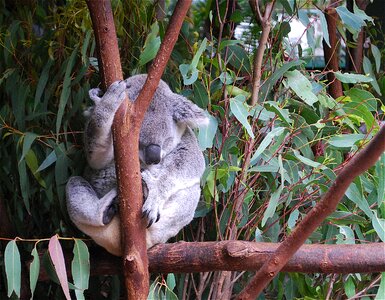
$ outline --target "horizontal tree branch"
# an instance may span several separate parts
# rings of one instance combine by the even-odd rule
[[[187,273],[217,271],[241,271],[245,270],[252,271],[258,270],[269,257],[273,254],[280,244],[272,243],[259,243],[243,241],[224,241],[220,242],[182,242],[156,245],[148,251],[150,273]],[[289,261],[282,270],[282,272],[323,273],[368,273],[385,271],[385,243],[372,243],[352,245],[343,244],[335,245],[307,244],[302,246]],[[91,275],[107,275],[122,274],[121,258],[109,254],[100,247],[90,248],[91,266]],[[69,274],[72,257],[72,252],[68,251],[65,255],[67,268]],[[49,279],[44,269],[41,270],[39,279],[43,281]]]

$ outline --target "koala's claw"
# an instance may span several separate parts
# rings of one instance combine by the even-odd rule
[[[158,212],[156,221],[155,222],[155,223],[159,221],[160,217],[160,213]]]
[[[103,93],[101,89],[99,88],[96,88],[89,90],[89,95],[90,99],[94,101],[95,104],[99,103],[101,101],[101,97]]]

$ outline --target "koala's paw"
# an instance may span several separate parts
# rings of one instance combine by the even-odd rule
[[[125,99],[126,95],[126,85],[125,81],[121,80],[123,81],[117,81],[111,84],[108,88],[103,98],[107,103],[111,103],[118,108],[122,101]]]
[[[96,88],[89,90],[89,96],[92,101],[94,101],[95,104],[97,104],[101,101],[101,97],[103,93],[101,89],[99,88]]]
[[[112,202],[106,209],[103,214],[103,224],[106,225],[110,223],[115,215],[118,213],[118,197],[115,197]]]
[[[143,206],[142,211],[142,217],[146,217],[147,219],[147,228],[148,228],[154,223],[158,222],[160,218],[160,209],[159,204],[155,203],[155,201],[151,201],[151,199],[147,198],[147,199]]]

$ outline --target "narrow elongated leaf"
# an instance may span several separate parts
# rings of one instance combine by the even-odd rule
[[[357,35],[363,26],[365,26],[365,22],[363,18],[357,14],[351,12],[344,6],[337,6],[336,10],[342,21],[344,23],[346,27],[353,35]]]
[[[381,95],[381,90],[377,82],[376,77],[373,71],[372,65],[369,59],[365,56],[364,55],[363,62],[363,68],[365,73],[369,75],[369,77],[373,79],[370,83],[378,94]]]
[[[38,135],[34,133],[28,132],[26,132],[23,139],[23,144],[22,155],[19,161],[19,162],[24,159],[25,155],[27,154],[31,147],[34,141],[37,137]]]
[[[377,46],[373,44],[371,44],[371,49],[373,56],[375,60],[376,70],[377,73],[379,73],[381,65],[381,53]]]
[[[369,82],[373,81],[373,79],[365,75],[357,74],[346,73],[342,73],[339,71],[335,72],[334,73],[336,77],[336,78],[342,82],[347,83],[352,83]]]
[[[75,239],[75,243],[73,249],[74,257],[72,261],[71,267],[74,284],[78,289],[75,290],[75,293],[78,300],[84,299],[84,290],[88,289],[88,285],[90,273],[90,264],[88,248],[82,240]]]
[[[13,292],[20,298],[21,278],[21,269],[20,254],[15,240],[11,240],[7,245],[4,252],[4,257],[5,269],[7,280],[7,287],[8,292],[7,294],[10,298]]]
[[[382,242],[385,242],[385,219],[382,219],[378,218],[377,213],[375,210],[372,210],[373,214],[372,221],[373,228],[374,228]]]
[[[320,19],[321,25],[321,30],[323,37],[324,40],[326,44],[330,47],[331,47],[330,42],[329,36],[327,22],[324,13],[321,11],[317,11],[317,13]]]
[[[306,103],[311,106],[318,101],[318,100],[317,96],[313,93],[312,88],[312,86],[309,80],[302,74],[297,70],[292,70],[294,71],[289,71],[285,73],[286,79],[287,77],[289,87]]]
[[[357,187],[355,183],[351,183],[349,187],[345,193],[345,195],[359,207],[370,219],[372,219],[373,215],[368,203],[364,198],[362,194]]]
[[[55,150],[52,150],[52,151],[44,160],[36,171],[37,172],[39,172],[45,169],[54,163],[57,159],[56,155]]]
[[[239,95],[235,97],[230,99],[230,109],[231,111],[240,123],[244,126],[251,138],[255,137],[251,127],[247,119],[249,112],[244,103],[245,99],[244,95]]]
[[[209,97],[207,91],[204,86],[200,81],[196,81],[193,86],[194,99],[193,99],[196,104],[203,109],[206,109],[208,105],[209,101]]]
[[[52,237],[51,236],[48,247],[50,256],[53,264],[62,289],[67,300],[71,300],[67,278],[67,274],[66,270],[64,257],[62,249],[59,241],[57,236],[56,235]]]
[[[30,149],[27,154],[25,158],[27,165],[35,178],[43,188],[46,188],[46,184],[38,171],[37,173],[38,163],[37,158],[33,150],[31,149]]]
[[[377,162],[375,168],[377,176],[378,187],[377,190],[377,201],[379,208],[384,202],[385,204],[385,154],[382,154],[380,158]]]
[[[337,135],[330,138],[328,142],[330,145],[336,148],[341,148],[350,149],[356,142],[360,141],[366,137],[364,134],[347,134],[343,135]]]
[[[20,188],[24,204],[28,212],[29,214],[30,212],[29,193],[29,181],[27,173],[26,164],[25,160],[23,160],[17,165],[18,169],[20,184]]]
[[[376,296],[374,300],[380,300],[384,299],[385,291],[385,272],[383,272],[381,276],[381,282],[377,292]]]
[[[38,82],[35,95],[34,104],[34,112],[41,101],[41,97],[43,94],[45,88],[48,81],[49,75],[49,71],[54,61],[50,59],[49,59],[43,69]]]
[[[33,299],[33,296],[36,286],[39,274],[40,268],[40,261],[38,253],[35,244],[35,246],[32,251],[31,254],[33,257],[33,259],[30,265],[30,286],[32,297]]]
[[[253,155],[251,159],[251,165],[255,164],[257,162],[256,161],[262,153],[271,143],[275,137],[279,136],[284,133],[285,129],[284,127],[276,127],[266,135],[264,139],[262,141]]]
[[[139,65],[142,66],[144,65],[153,59],[156,55],[159,49],[161,42],[159,35],[158,37],[159,31],[159,27],[158,22],[155,22],[151,27],[151,31],[147,37],[144,45],[144,49],[139,58]]]
[[[278,205],[279,199],[283,189],[282,190],[282,186],[281,186],[272,194],[271,195],[268,206],[265,212],[264,213],[263,218],[261,224],[261,226],[264,226],[269,218],[271,218],[274,214]]]
[[[284,74],[292,68],[298,66],[303,65],[305,62],[301,60],[296,60],[298,61],[291,61],[282,65],[281,67],[276,70],[275,71],[266,81],[262,86],[262,90],[265,94],[269,92],[272,88]]]
[[[208,125],[200,127],[199,129],[198,138],[199,145],[201,150],[204,150],[208,148],[212,148],[214,138],[216,134],[218,126],[218,122],[215,117],[207,113],[208,119],[209,117],[209,121]]]
[[[199,70],[198,72],[197,66],[200,58],[206,48],[207,44],[207,39],[205,38],[202,42],[199,48],[193,58],[191,64],[182,64],[178,67],[180,71],[184,81],[184,85],[190,85],[194,83],[197,79]]]
[[[71,79],[71,74],[75,61],[76,55],[78,51],[78,47],[76,47],[73,51],[67,62],[66,70],[65,72],[62,91],[60,97],[59,104],[56,121],[56,132],[58,133],[60,130],[61,125],[64,112],[66,106],[70,95],[71,89],[70,91]]]

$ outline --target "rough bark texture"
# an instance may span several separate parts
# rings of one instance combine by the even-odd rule
[[[113,128],[114,150],[120,207],[125,284],[127,292],[127,299],[147,299],[149,284],[148,264],[145,237],[145,221],[142,217],[141,209],[143,200],[139,158],[139,135],[142,121],[160,80],[178,36],[185,16],[191,4],[191,0],[182,0],[177,3],[164,38],[157,55],[150,68],[147,79],[135,103],[130,103],[127,98],[115,115]],[[104,88],[108,86],[115,81],[123,79],[117,42],[110,1],[96,1],[88,0],[87,4],[90,10],[95,33],[99,57],[99,66],[103,80]]]
[[[280,245],[275,252],[256,274],[245,289],[238,295],[237,299],[255,299],[285,265],[306,240],[310,236],[329,214],[335,210],[340,200],[344,195],[346,190],[354,179],[375,164],[379,157],[385,150],[385,126],[383,126],[375,137],[370,141],[366,147],[357,154],[349,161],[338,175],[332,185],[324,196],[297,226],[293,232]]]
[[[330,6],[330,7],[326,9],[325,14],[326,19],[328,28],[330,47],[323,40],[323,45],[325,62],[325,66],[326,70],[333,72],[328,72],[327,77],[330,83],[329,88],[329,92],[331,96],[335,99],[343,95],[342,85],[340,81],[335,78],[334,71],[339,71],[339,53],[340,41],[337,37],[337,25],[338,15],[334,7]]]
[[[269,258],[280,245],[273,243],[258,243],[242,241],[224,241],[220,242],[183,242],[157,245],[148,251],[149,263],[149,272],[154,273],[187,273],[217,271],[229,271],[258,270]],[[385,243],[372,243],[357,245],[322,245],[318,244],[304,245],[293,255],[281,271],[286,272],[319,273],[369,273],[385,271]],[[109,254],[100,247],[90,248],[91,270],[91,276],[122,274],[121,258]],[[72,251],[65,254],[67,268],[69,272],[72,259]],[[50,280],[43,267],[40,272],[39,280]]]
[[[145,224],[141,217],[142,196],[141,185],[140,169],[137,151],[139,130],[134,130],[133,122],[125,122],[126,118],[126,113],[129,120],[136,121],[131,112],[131,102],[126,99],[119,109],[114,119],[113,132],[115,159],[120,205],[120,212],[121,218],[124,274],[127,299],[146,299],[149,288],[149,282],[148,263],[145,238]],[[99,1],[88,0],[87,3],[90,13],[93,25],[95,37],[97,45],[99,68],[102,80],[102,88],[106,89],[110,85],[117,80],[122,80],[123,77],[117,40],[111,5],[109,0]],[[127,136],[127,132],[132,132],[131,136]]]

